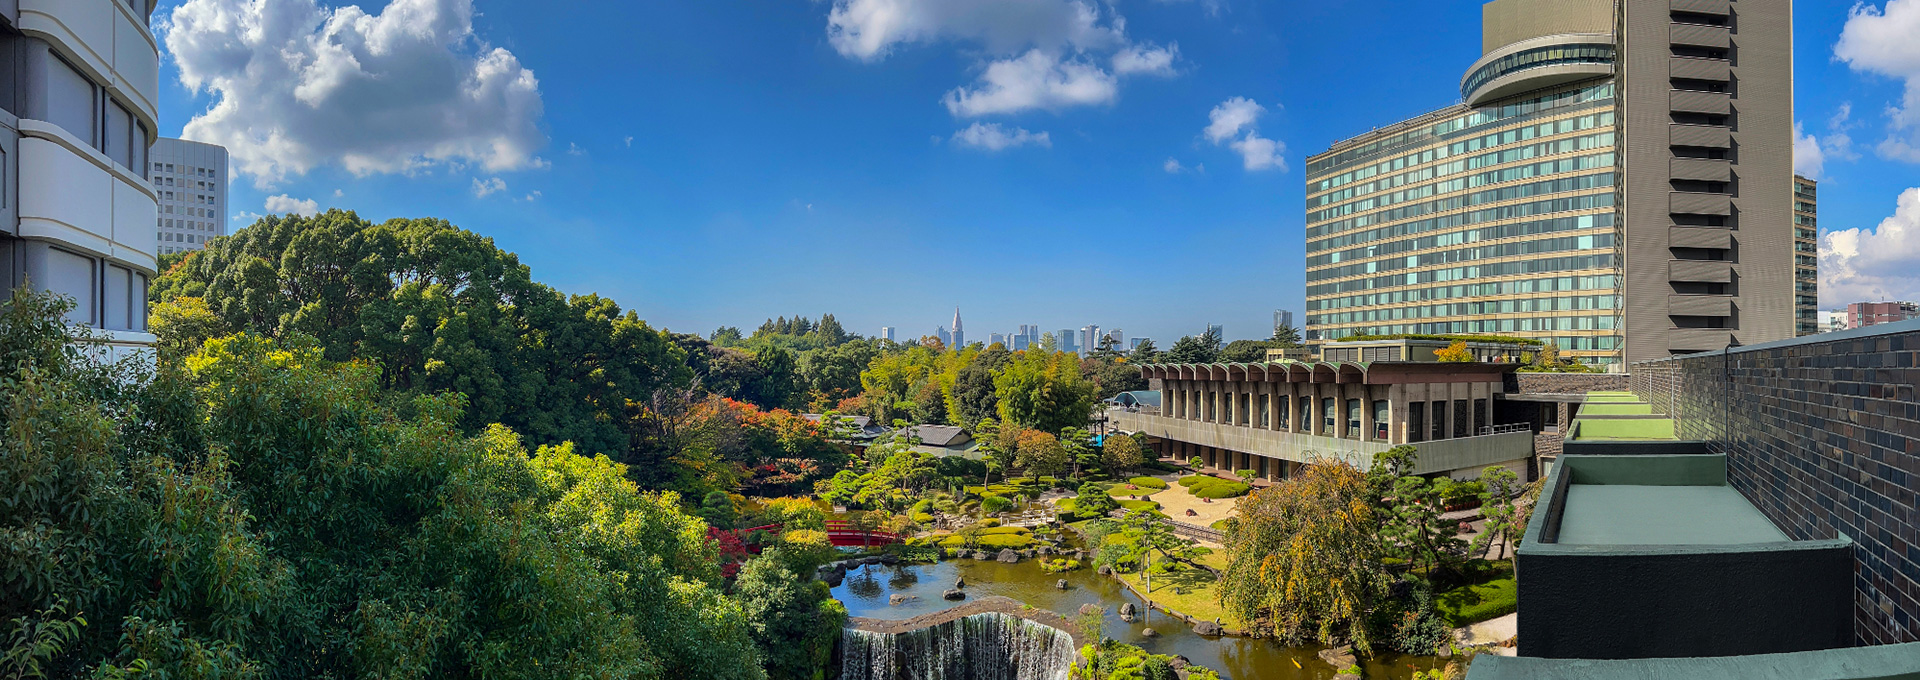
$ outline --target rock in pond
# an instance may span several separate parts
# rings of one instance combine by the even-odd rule
[[[1082,615],[1091,615],[1103,611],[1101,607],[1095,604],[1089,603],[1088,604],[1084,604],[1078,609],[1078,613]]]
[[[948,600],[961,600],[966,598],[966,594],[964,591],[956,589],[951,589],[946,591],[942,595],[943,599]]]
[[[1003,563],[1017,563],[1020,559],[1020,555],[1010,548],[1002,550],[999,554],[997,560]]]
[[[1056,588],[1060,590],[1065,590],[1069,589],[1069,582],[1065,579],[1058,579],[1056,583]]]
[[[1126,602],[1121,605],[1118,610],[1121,615],[1130,616],[1136,613],[1136,608],[1134,603],[1130,602]]]
[[[1148,638],[1157,637],[1160,633],[1149,627],[1141,629],[1141,635]]]
[[[973,553],[973,559],[978,560],[987,560],[992,559],[992,556],[988,553],[984,551],[977,551]]]
[[[889,605],[899,605],[916,599],[915,596],[903,594],[892,594],[889,598]]]
[[[957,578],[953,586],[954,589],[961,589],[965,587],[965,581],[963,577],[961,578]]]
[[[1172,657],[1168,662],[1169,667],[1178,670],[1187,668],[1191,663],[1186,657],[1177,655]]]
[[[1206,636],[1219,636],[1223,634],[1223,630],[1220,624],[1216,622],[1206,621],[1200,621],[1194,625],[1193,632],[1199,635]]]
[[[1325,649],[1318,652],[1318,657],[1336,669],[1344,669],[1355,665],[1356,659],[1350,646]]]
[[[1098,574],[1103,575],[1111,575],[1112,571],[1110,566],[1102,565],[1096,570]]]

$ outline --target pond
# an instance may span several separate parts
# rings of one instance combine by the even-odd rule
[[[1117,582],[1085,568],[1063,574],[1044,573],[1037,560],[1024,560],[1016,564],[960,559],[929,565],[868,565],[849,571],[842,585],[832,589],[833,596],[845,604],[851,616],[879,619],[904,619],[949,608],[961,603],[941,599],[941,593],[964,577],[969,598],[1001,595],[1075,619],[1080,606],[1091,603],[1107,608],[1104,635],[1158,654],[1178,655],[1215,670],[1231,680],[1323,680],[1333,678],[1336,671],[1317,657],[1318,647],[1288,648],[1270,640],[1224,636],[1212,639],[1195,634],[1186,623],[1155,611],[1131,624],[1121,622],[1117,613],[1120,604],[1133,601],[1140,608],[1143,602]],[[1431,657],[1386,655],[1361,662],[1369,680],[1410,678],[1413,672],[1445,664]],[[888,605],[891,594],[909,595],[915,599],[898,605]],[[1160,636],[1151,638],[1142,636],[1139,631],[1150,625]],[[1054,584],[1064,577],[1071,587],[1060,591]]]

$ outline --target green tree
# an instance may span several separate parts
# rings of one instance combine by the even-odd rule
[[[1366,478],[1377,499],[1382,537],[1389,549],[1425,569],[1425,574],[1434,575],[1452,566],[1465,554],[1466,544],[1458,538],[1457,523],[1442,518],[1444,507],[1442,483],[1410,473],[1417,460],[1417,447],[1403,444],[1378,455]]]
[[[1144,462],[1145,449],[1134,436],[1122,434],[1110,434],[1102,439],[1101,458],[1103,464],[1117,475],[1122,472],[1138,467]]]
[[[1381,562],[1386,552],[1379,538],[1370,483],[1358,470],[1339,461],[1321,460],[1307,466],[1302,474],[1241,499],[1236,506],[1236,521],[1223,542],[1229,559],[1217,592],[1222,606],[1235,618],[1267,629],[1286,644],[1348,642],[1363,653],[1371,652],[1377,639],[1368,622],[1373,612],[1388,599],[1391,580]]]
[[[1083,520],[1105,518],[1114,510],[1120,508],[1117,502],[1099,483],[1084,483],[1078,490],[1074,502],[1074,514],[1077,519]]]
[[[1133,348],[1128,356],[1128,361],[1133,364],[1141,365],[1161,362],[1161,356],[1151,339],[1144,339]]]
[[[1272,336],[1269,341],[1273,347],[1280,348],[1296,347],[1300,346],[1302,338],[1298,329],[1290,325],[1283,324],[1275,326]]]
[[[926,424],[943,425],[948,423],[947,401],[937,381],[929,381],[917,392],[914,401],[915,407],[910,414],[915,424]]]
[[[1186,336],[1177,341],[1166,353],[1162,360],[1167,363],[1200,364],[1214,363],[1219,361],[1220,351],[1219,337],[1210,329],[1207,333],[1199,336]]]
[[[1455,340],[1445,348],[1435,351],[1436,359],[1441,362],[1466,363],[1475,361],[1474,355],[1466,346],[1465,341]]]
[[[1042,476],[1056,474],[1073,462],[1070,450],[1062,444],[1056,436],[1041,430],[1026,430],[1019,435],[1015,464],[1023,468],[1035,479]]]
[[[1227,344],[1220,352],[1219,361],[1234,363],[1252,363],[1265,361],[1266,350],[1274,346],[1270,341],[1252,340],[1236,340]]]
[[[699,510],[699,515],[711,526],[722,529],[730,529],[734,527],[738,517],[738,512],[728,494],[722,491],[710,492],[702,499]]]
[[[230,334],[225,321],[213,312],[201,297],[180,297],[171,301],[151,305],[148,321],[150,329],[157,337],[159,350],[172,356],[183,356],[197,350],[205,340]]]
[[[1483,489],[1481,494],[1483,515],[1485,519],[1483,531],[1473,539],[1472,550],[1485,558],[1491,555],[1499,546],[1509,543],[1516,543],[1519,535],[1515,530],[1521,527],[1520,511],[1517,502],[1524,486],[1513,471],[1503,466],[1495,465],[1484,469],[1480,479]]]
[[[811,571],[797,572],[790,569],[785,554],[790,548],[776,546],[744,564],[736,581],[735,593],[750,623],[751,635],[764,661],[766,676],[772,680],[807,680],[818,677],[820,670],[826,667],[847,615],[843,605],[832,598],[825,584],[813,579]]]
[[[977,428],[981,422],[991,419],[997,414],[998,398],[995,391],[994,378],[990,371],[977,363],[963,369],[957,374],[953,390],[954,408],[952,414],[957,424],[970,429]]]
[[[1058,432],[1067,427],[1083,427],[1088,424],[1096,401],[1094,385],[1082,377],[1077,358],[1070,354],[1029,351],[1024,352],[994,379],[1001,421],[1050,432]]]

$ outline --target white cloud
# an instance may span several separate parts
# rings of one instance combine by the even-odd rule
[[[1209,112],[1209,124],[1202,132],[1213,144],[1227,146],[1241,155],[1244,168],[1252,171],[1274,169],[1285,171],[1287,167],[1284,158],[1285,145],[1280,141],[1262,137],[1257,132],[1257,119],[1267,111],[1265,107],[1246,97],[1235,97],[1222,102]]]
[[[1176,74],[1173,64],[1178,55],[1178,44],[1174,43],[1164,47],[1148,45],[1133,45],[1115,54],[1112,59],[1114,72],[1118,75],[1131,75],[1135,74],[1163,76],[1171,76]]]
[[[547,140],[537,127],[543,111],[537,79],[509,50],[488,47],[473,34],[473,0],[394,0],[374,15],[354,5],[328,10],[312,0],[188,0],[157,21],[161,36],[186,88],[215,94],[214,106],[185,124],[183,137],[226,146],[237,167],[263,186],[324,164],[336,164],[357,175],[404,172],[435,166],[476,164],[493,171],[540,167],[545,163],[533,154]]]
[[[264,215],[248,211],[242,210],[235,214],[230,220],[247,224],[255,222],[264,217]]]
[[[978,41],[995,54],[1009,54],[1033,46],[1055,50],[1070,47],[1081,50],[1109,48],[1123,44],[1122,21],[1117,17],[1103,23],[1099,5],[1075,0],[835,0],[829,13],[827,30],[829,42],[841,55],[870,62],[886,58],[896,45],[933,42],[946,39]]]
[[[542,192],[538,190],[535,190],[525,195],[526,196],[521,200],[529,202],[534,201],[543,196]]]
[[[624,137],[624,145],[630,148],[635,137],[629,135],[629,136]]]
[[[576,156],[585,155],[585,150],[576,144],[570,142],[566,153],[570,155]]]
[[[340,189],[335,189],[332,194],[334,198],[339,198],[343,196],[343,191]]]
[[[1909,300],[1920,298],[1920,187],[1907,189],[1899,195],[1894,214],[1883,220],[1873,231],[1857,228],[1830,231],[1822,236],[1819,263],[1821,304],[1825,307],[1836,307],[1852,302],[1888,299]]]
[[[478,178],[474,178],[472,184],[472,189],[475,196],[483,198],[491,194],[505,191],[507,187],[506,183],[500,177],[492,177],[484,181]]]
[[[1848,20],[1834,49],[1835,56],[1857,70],[1877,73],[1902,80],[1904,85],[1903,103],[1888,106],[1888,135],[1877,147],[1883,157],[1920,163],[1920,38],[1920,0],[1889,0],[1883,9],[1867,4],[1856,4],[1850,11]]]
[[[1170,174],[1177,174],[1181,172],[1185,169],[1181,163],[1176,158],[1168,157],[1163,165],[1163,170]]]
[[[971,117],[1036,109],[1056,110],[1076,106],[1109,104],[1117,98],[1119,77],[1131,75],[1174,76],[1178,47],[1131,42],[1125,35],[1125,19],[1113,11],[1111,3],[1088,0],[834,0],[828,16],[827,39],[842,56],[865,62],[882,61],[900,46],[951,41],[978,45],[980,77],[975,83],[950,90],[941,100],[955,117]]]
[[[967,128],[957,131],[952,138],[953,143],[960,146],[996,151],[1030,145],[1045,147],[1051,147],[1049,132],[1034,133],[1019,127],[1004,127],[997,123],[984,123],[976,122]]]
[[[1793,146],[1793,162],[1794,172],[1803,176],[1817,179],[1821,177],[1825,159],[1825,155],[1817,138],[1804,132],[1800,123],[1796,121],[1794,125]]]
[[[285,193],[268,197],[265,201],[265,211],[270,214],[298,214],[308,216],[316,215],[319,210],[317,202],[311,199],[295,199]]]
[[[955,88],[942,99],[952,115],[963,117],[1015,112],[1035,108],[1054,110],[1076,105],[1106,104],[1116,100],[1118,91],[1114,76],[1083,60],[1072,59],[1034,49],[1017,58],[991,62],[975,88]]]

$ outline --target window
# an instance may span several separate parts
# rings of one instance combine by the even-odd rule
[[[1290,418],[1289,407],[1291,401],[1291,397],[1276,397],[1277,415],[1277,421],[1284,427],[1291,422]]]
[[[131,326],[131,300],[129,294],[133,276],[131,270],[115,265],[108,265],[103,293],[103,328],[115,330],[129,330]]]
[[[1251,395],[1247,394],[1238,395],[1238,406],[1236,410],[1238,418],[1238,424],[1243,425],[1247,425],[1251,424]]]
[[[1431,405],[1431,440],[1441,440],[1446,438],[1445,428],[1447,420],[1446,401],[1433,401]]]
[[[1270,396],[1262,394],[1259,398],[1258,402],[1259,420],[1259,427],[1263,429],[1271,428]]]
[[[48,60],[48,74],[46,108],[47,122],[57,125],[89,146],[97,145],[94,113],[96,90],[92,82],[60,58],[56,57]]]
[[[1416,443],[1422,441],[1425,433],[1424,428],[1426,402],[1413,402],[1408,405],[1408,426],[1407,430],[1409,443]]]
[[[1321,404],[1321,410],[1323,415],[1324,427],[1323,434],[1330,436],[1334,436],[1338,431],[1336,400],[1332,398],[1323,398]]]
[[[1301,397],[1299,405],[1299,430],[1302,432],[1311,432],[1312,426],[1312,419],[1311,410],[1312,402],[1310,397]]]
[[[1361,438],[1362,426],[1361,418],[1362,414],[1362,402],[1358,399],[1348,399],[1346,403],[1347,411],[1347,438]]]
[[[1209,392],[1205,396],[1205,420],[1208,422],[1218,422],[1218,394]]]
[[[95,276],[95,261],[91,258],[50,247],[47,251],[45,289],[74,298],[77,304],[65,316],[68,323],[92,325],[96,323],[97,314]]]
[[[1453,400],[1454,412],[1453,437],[1461,437],[1472,436],[1474,432],[1471,428],[1471,409],[1470,400]]]
[[[1385,400],[1375,400],[1372,404],[1374,428],[1374,439],[1386,441],[1389,437],[1389,402]]]

